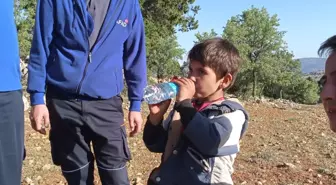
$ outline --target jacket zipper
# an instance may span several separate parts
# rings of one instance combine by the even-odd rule
[[[85,29],[85,34],[88,48],[89,52],[87,56],[87,61],[85,65],[84,72],[79,84],[76,91],[78,95],[79,93],[80,95],[80,90],[82,86],[85,76],[86,78],[87,69],[90,62],[91,64],[91,58],[92,56],[90,47],[89,38],[87,31],[87,26],[86,21],[84,21],[86,30]],[[82,17],[85,17],[85,15],[83,11],[81,9]],[[76,6],[78,6],[77,4],[76,2]]]
[[[88,63],[87,61],[84,69],[84,72],[80,82],[77,88],[77,93],[80,94],[80,90],[82,86],[85,76],[86,78],[87,69],[90,62],[91,64],[91,52],[89,52],[88,57]]]
[[[92,61],[92,52],[91,52],[99,39],[100,39],[101,35],[101,31],[103,30],[102,27],[99,31],[97,39],[93,45],[92,44],[92,48],[90,48],[89,37],[89,36],[86,30],[86,36],[88,47],[89,53],[87,57],[88,59],[85,66],[83,75],[79,84],[77,88],[77,94],[80,94],[80,90],[82,86],[84,79],[86,75],[88,66]],[[121,4],[122,0],[119,0],[118,3],[117,7],[114,12],[110,19],[113,18],[115,14],[119,8]],[[103,24],[104,24],[106,19],[107,15],[106,15],[104,19]],[[84,18],[84,16],[85,16],[82,10],[81,12]],[[85,20],[85,25],[87,31],[87,27],[86,22]],[[109,9],[108,9],[106,14],[109,14],[108,13]],[[110,7],[110,5],[112,0],[111,0],[109,4]],[[110,27],[110,24],[108,24],[107,29],[109,25]],[[105,31],[105,29],[103,33],[107,32]]]

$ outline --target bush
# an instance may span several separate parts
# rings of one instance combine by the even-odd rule
[[[284,95],[284,98],[287,99],[293,100],[295,102],[306,104],[314,104],[318,103],[319,99],[319,88],[318,84],[314,81],[303,77],[299,77],[297,80],[293,80],[293,82],[290,87],[287,88]]]

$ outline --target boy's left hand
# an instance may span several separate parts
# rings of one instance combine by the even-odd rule
[[[192,99],[194,97],[195,93],[195,85],[193,81],[187,78],[182,78],[173,80],[179,87],[179,91],[176,98],[176,102],[180,102],[187,99]]]

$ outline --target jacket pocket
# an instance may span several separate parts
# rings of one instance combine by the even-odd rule
[[[121,129],[122,133],[122,137],[124,152],[126,161],[127,160],[131,160],[132,156],[131,158],[131,153],[129,147],[128,148],[127,136],[125,126],[122,126]]]

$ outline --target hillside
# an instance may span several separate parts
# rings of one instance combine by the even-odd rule
[[[245,102],[245,106],[249,112],[250,116],[250,125],[247,133],[241,143],[241,151],[235,163],[235,171],[233,177],[236,185],[274,185],[284,185],[323,184],[327,185],[336,184],[336,168],[335,164],[336,156],[336,134],[332,133],[329,129],[326,118],[321,105],[316,105],[310,106],[278,101],[261,101],[257,102]],[[23,179],[23,185],[64,185],[65,181],[61,175],[59,168],[52,165],[48,137],[38,134],[31,129],[27,115],[26,120],[26,137],[27,157],[24,162]],[[158,165],[160,159],[159,155],[148,152],[141,139],[142,135],[140,134],[135,137],[127,139],[134,159],[128,165],[129,171],[129,175],[133,185],[144,185],[147,178],[152,168]],[[96,175],[96,184],[100,184]],[[143,118],[147,117],[144,113]]]
[[[301,66],[302,72],[306,74],[319,71],[324,71],[324,67],[326,59],[324,58],[300,58],[297,60],[300,60],[301,64]]]

